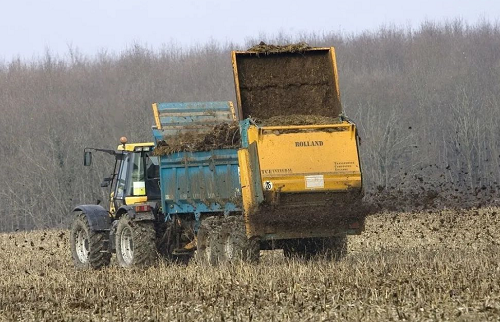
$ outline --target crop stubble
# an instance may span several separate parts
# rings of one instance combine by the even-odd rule
[[[478,210],[451,210],[429,213],[387,213],[368,216],[366,232],[362,235],[350,237],[349,256],[340,262],[316,261],[306,262],[285,260],[280,252],[264,252],[260,265],[240,264],[218,267],[199,267],[196,263],[185,266],[161,263],[146,270],[123,270],[114,266],[98,271],[74,270],[69,256],[68,231],[43,231],[0,235],[0,269],[3,275],[0,281],[0,320],[137,320],[272,320],[402,320],[496,320],[500,314],[500,208],[486,208]]]

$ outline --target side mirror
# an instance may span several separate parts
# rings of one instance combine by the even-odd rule
[[[84,166],[90,166],[92,163],[92,155],[91,151],[85,151],[84,154]]]
[[[100,186],[104,188],[104,187],[108,187],[110,183],[112,180],[112,178],[108,177],[106,178],[104,178],[100,185]]]

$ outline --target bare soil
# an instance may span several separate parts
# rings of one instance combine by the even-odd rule
[[[235,123],[223,123],[215,125],[211,131],[207,133],[195,133],[189,132],[178,135],[174,137],[168,138],[158,142],[153,152],[153,155],[161,156],[179,152],[185,152],[208,151],[219,149],[231,149],[240,147],[240,132],[238,123],[234,122]]]

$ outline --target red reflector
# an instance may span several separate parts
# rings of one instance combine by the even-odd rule
[[[138,212],[149,212],[151,209],[152,208],[148,205],[137,205],[139,206],[135,206],[135,211]]]
[[[352,229],[356,229],[360,228],[360,223],[358,222],[353,222],[349,224],[349,228]]]

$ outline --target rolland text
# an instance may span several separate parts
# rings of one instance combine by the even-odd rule
[[[322,146],[324,145],[323,141],[298,141],[300,142],[295,142],[295,147],[307,147],[318,146]]]

